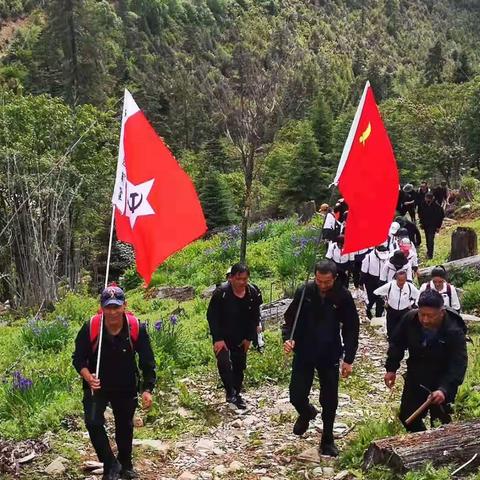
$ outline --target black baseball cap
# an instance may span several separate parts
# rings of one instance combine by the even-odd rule
[[[100,299],[101,306],[104,307],[111,305],[122,306],[125,302],[125,296],[124,292],[120,287],[116,286],[109,286],[102,291]]]

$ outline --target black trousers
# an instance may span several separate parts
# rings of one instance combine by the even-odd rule
[[[416,209],[415,205],[412,205],[405,207],[406,212],[408,213],[411,219],[411,221],[415,223],[416,221]]]
[[[109,402],[113,412],[115,423],[115,439],[118,451],[118,460],[124,469],[132,469],[132,463],[133,419],[138,402],[137,393],[107,392],[98,392],[93,397],[90,391],[85,390],[83,399],[85,422],[91,441],[100,462],[104,463],[104,472],[108,473],[115,460],[104,425],[105,421],[104,413]]]
[[[308,415],[309,411],[309,397],[316,369],[320,383],[320,404],[322,408],[322,415],[323,427],[322,442],[329,442],[333,441],[333,430],[338,400],[339,372],[339,364],[324,365],[304,360],[295,355],[292,365],[292,372],[289,390],[290,390],[290,401],[297,411],[299,415]]]
[[[243,348],[244,347],[230,346],[227,351],[224,349],[219,352],[216,357],[218,370],[227,395],[233,395],[241,392],[244,378],[244,371],[246,368],[247,363],[246,361],[247,355]]]
[[[387,333],[387,338],[390,339],[394,330],[398,323],[405,313],[411,309],[396,310],[389,306],[388,306],[386,310],[387,311],[386,315]]]
[[[360,287],[360,282],[361,270],[363,259],[364,259],[366,254],[365,254],[361,256],[360,256],[353,261],[352,264],[352,276],[355,289],[356,288]]]
[[[438,419],[442,424],[451,423],[451,408],[448,404],[438,405],[433,405],[428,409],[413,422],[409,425],[405,425],[405,420],[421,406],[427,400],[429,393],[421,387],[419,382],[412,381],[407,375],[402,396],[399,417],[401,421],[404,425],[407,431],[414,432],[425,431],[426,427],[423,420],[430,411],[431,425]],[[428,382],[426,382],[428,387]]]
[[[378,296],[373,293],[380,285],[380,282],[378,278],[371,277],[366,279],[365,286],[368,298],[367,311],[369,313],[375,304],[375,317],[382,317],[384,310],[384,301],[382,297]]]
[[[426,241],[427,253],[427,258],[431,259],[432,257],[433,259],[434,249],[434,243],[435,239],[436,229],[432,229],[430,228],[428,229],[424,229]]]
[[[349,285],[350,265],[351,262],[343,263],[344,264],[336,263],[335,261],[337,268],[338,278],[342,285],[346,288],[348,289]]]

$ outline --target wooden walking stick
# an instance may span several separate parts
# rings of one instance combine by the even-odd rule
[[[404,423],[407,425],[409,425],[412,423],[421,415],[432,405],[432,401],[433,401],[432,395],[430,395],[424,403],[413,413],[406,419]]]

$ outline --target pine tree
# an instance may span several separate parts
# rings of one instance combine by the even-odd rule
[[[232,203],[225,185],[221,180],[219,173],[212,169],[206,172],[204,181],[200,188],[200,198],[204,213],[206,217],[208,229],[211,229],[222,226],[229,225],[232,221]]]
[[[439,39],[436,43],[429,51],[425,68],[425,77],[427,85],[431,85],[437,83],[442,83],[443,79],[443,71],[445,63],[445,59],[443,53],[442,44]]]
[[[473,77],[474,73],[471,66],[470,60],[466,52],[462,51],[458,57],[459,58],[455,58],[456,66],[453,77],[453,81],[456,83],[464,83],[468,81]]]
[[[312,108],[311,119],[312,128],[317,142],[318,148],[322,153],[329,153],[331,149],[332,125],[333,121],[332,114],[329,104],[324,99],[323,95],[319,94],[316,99]]]

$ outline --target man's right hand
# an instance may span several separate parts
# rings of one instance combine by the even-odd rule
[[[93,391],[96,391],[101,389],[101,385],[100,381],[101,380],[96,378],[95,374],[91,374],[89,378],[87,379],[86,380],[90,387]]]
[[[295,347],[295,341],[293,340],[288,340],[284,342],[284,352],[287,354],[291,353]]]
[[[228,350],[228,349],[225,342],[222,340],[221,340],[214,343],[213,347],[215,355],[218,355],[223,349]]]
[[[384,377],[384,381],[386,386],[391,389],[392,388],[394,387],[396,379],[396,373],[394,372],[387,372]]]

